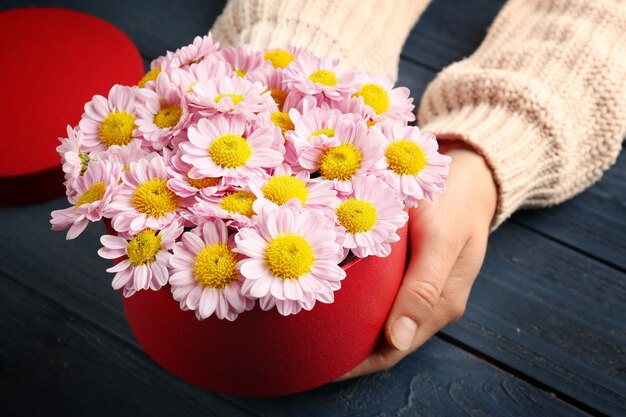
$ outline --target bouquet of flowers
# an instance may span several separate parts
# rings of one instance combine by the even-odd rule
[[[52,230],[68,230],[67,239],[75,239],[89,223],[106,219],[112,234],[101,236],[100,257],[119,261],[107,271],[115,274],[111,285],[128,297],[142,290],[157,291],[167,285],[182,310],[193,310],[199,320],[214,316],[232,321],[258,303],[262,310],[276,309],[281,315],[289,315],[312,309],[316,302],[332,303],[346,273],[341,267],[348,257],[387,256],[408,218],[406,209],[443,191],[450,158],[439,153],[435,137],[408,124],[415,120],[413,100],[405,87],[394,88],[392,79],[344,68],[336,60],[291,47],[260,52],[245,46],[220,50],[210,34],[153,61],[150,70],[136,87],[114,85],[106,98],[96,94],[86,105],[78,126],[69,128],[58,149],[62,158],[69,208],[52,212]]]

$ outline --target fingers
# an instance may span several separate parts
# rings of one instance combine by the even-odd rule
[[[400,350],[390,343],[385,343],[378,347],[376,351],[351,371],[336,380],[339,381],[390,368],[398,362],[410,352],[416,349],[447,325],[457,320],[463,315],[472,285],[479,271],[484,255],[486,243],[486,237],[476,236],[466,243],[454,263],[445,280],[445,286],[441,292],[433,290],[433,293],[439,293],[436,303],[432,311],[428,311],[430,307],[417,308],[420,312],[427,311],[421,317],[410,346],[408,350]],[[410,280],[409,274],[415,271],[419,274],[422,269],[418,266],[411,266],[407,272],[405,281]],[[396,314],[402,314],[404,306],[394,307]]]
[[[407,351],[402,351],[385,343],[378,347],[376,351],[353,369],[333,382],[337,382],[384,370],[393,366],[407,355]],[[413,340],[413,344],[412,348],[422,344],[433,336],[443,327],[447,324],[446,306],[440,306],[430,317],[431,319],[419,326],[416,334]]]
[[[391,346],[398,350],[403,352],[408,350],[413,346],[413,342],[419,331],[421,325],[428,322],[435,309],[447,280],[448,276],[454,265],[462,248],[461,243],[443,238],[447,233],[441,233],[416,236],[414,235],[427,233],[415,225],[411,225],[411,242],[413,246],[411,250],[411,259],[385,327],[386,338]]]

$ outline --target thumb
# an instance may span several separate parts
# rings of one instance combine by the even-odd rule
[[[461,245],[456,242],[452,243],[440,237],[430,236],[414,236],[411,242],[411,259],[386,323],[385,331],[387,340],[390,345],[401,351],[406,351],[410,349],[420,326],[430,318],[441,295],[449,274],[452,269],[461,250]]]

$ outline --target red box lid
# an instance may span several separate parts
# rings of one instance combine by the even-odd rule
[[[65,194],[60,158],[55,149],[59,144],[58,137],[66,137],[66,125],[77,125],[83,112],[83,106],[96,94],[106,95],[113,84],[134,85],[143,76],[143,63],[137,48],[123,32],[104,20],[84,13],[58,8],[21,8],[0,12],[0,54],[2,61],[0,68],[1,95],[0,106],[0,142],[3,148],[0,154],[0,205],[15,205],[39,202]]]

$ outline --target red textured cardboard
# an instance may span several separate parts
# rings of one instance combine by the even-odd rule
[[[4,81],[0,103],[1,144],[4,150],[0,154],[0,205],[15,205],[39,202],[65,194],[59,156],[54,149],[59,145],[58,137],[66,137],[66,124],[78,125],[85,103],[96,94],[106,95],[113,84],[135,85],[143,74],[143,62],[137,49],[124,33],[108,22],[84,13],[58,8],[20,8],[0,12],[0,55],[2,59],[0,78]]]
[[[202,321],[197,320],[193,312],[181,310],[167,287],[157,291],[140,291],[131,297],[124,299],[124,308],[129,325],[141,346],[160,365],[181,378],[207,390],[242,396],[269,396],[284,395],[308,390],[332,381],[353,368],[369,355],[383,338],[382,330],[404,274],[407,249],[407,227],[397,232],[402,240],[392,245],[392,254],[386,258],[370,257],[358,260],[345,267],[347,274],[339,291],[335,292],[335,302],[331,304],[316,303],[312,310],[286,317],[282,316],[275,310],[263,311],[257,306],[251,311],[242,313],[234,322],[218,319],[214,316]]]

